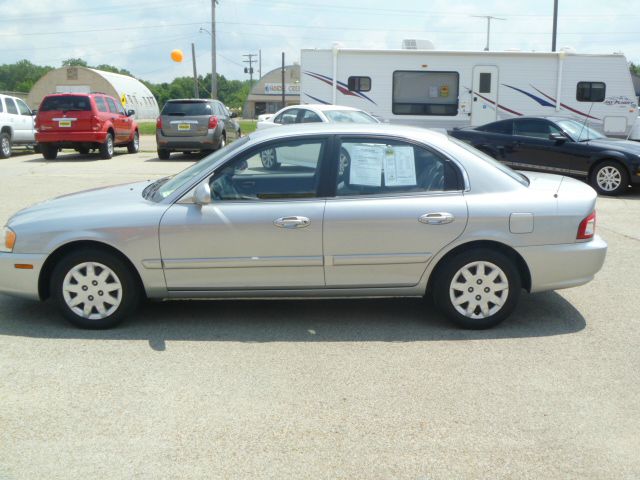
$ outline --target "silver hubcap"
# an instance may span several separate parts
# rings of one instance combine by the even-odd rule
[[[137,133],[134,134],[134,139],[133,143],[134,143],[135,150],[138,150],[139,146],[139,134]]]
[[[113,154],[113,140],[111,136],[108,136],[107,139],[107,150],[110,156],[111,155]]]
[[[598,185],[602,190],[607,191],[613,191],[617,189],[620,185],[622,180],[622,176],[620,171],[616,168],[611,166],[607,166],[600,169],[597,174],[596,180]]]
[[[121,303],[123,290],[121,282],[115,273],[108,267],[102,264],[94,262],[85,262],[75,266],[66,275],[63,282],[63,297],[68,307],[79,316],[91,320],[98,320],[106,318],[115,312]]]
[[[477,261],[468,264],[461,268],[454,276],[450,286],[450,299],[457,312],[471,319],[484,319],[496,313],[502,308],[508,297],[509,291],[507,275],[496,265],[486,261]]]
[[[2,146],[1,144],[3,154],[6,156],[8,156],[9,155],[11,150],[10,147],[10,143],[8,138],[4,137],[2,139]]]
[[[275,162],[275,151],[272,149],[270,149],[265,151],[261,152],[261,160],[265,168],[271,168],[274,166]]]

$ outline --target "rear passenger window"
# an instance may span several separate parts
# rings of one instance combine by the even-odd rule
[[[106,97],[107,105],[108,103],[109,111],[112,113],[118,113],[118,109],[117,108],[114,100],[110,97]]]
[[[298,109],[291,109],[283,112],[274,119],[274,123],[283,124],[291,124],[295,123],[298,115]]]
[[[18,115],[18,111],[14,101],[10,98],[5,98],[7,110],[7,113],[14,114]]]
[[[542,139],[549,140],[549,133],[562,133],[561,131],[546,120],[536,119],[523,119],[515,121],[515,134],[517,135]]]
[[[26,116],[31,116],[31,111],[27,105],[21,100],[16,98],[16,102],[21,115]]]
[[[3,100],[4,99],[0,98],[0,112],[1,114],[4,110],[4,105]]]
[[[302,119],[301,123],[315,123],[322,122],[321,118],[315,113],[309,110],[305,110]]]
[[[372,139],[371,141],[363,140],[347,140],[341,144],[338,167],[336,196],[352,196],[433,192],[460,190],[457,169],[451,162],[428,149],[392,140],[382,142]]]
[[[104,97],[96,96],[94,99],[99,112],[107,112],[108,110],[105,102]]]
[[[513,121],[507,120],[508,121],[503,121],[490,124],[479,127],[478,130],[490,133],[502,134],[507,135],[513,135]]]

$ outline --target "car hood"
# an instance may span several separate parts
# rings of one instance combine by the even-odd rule
[[[640,155],[640,142],[625,140],[621,139],[607,138],[598,139],[590,140],[586,143],[593,146],[631,153],[636,155]]]
[[[63,221],[68,218],[75,217],[98,217],[104,213],[114,214],[115,212],[133,209],[138,205],[151,202],[142,198],[142,191],[151,181],[139,182],[98,188],[65,195],[41,202],[19,211],[9,219],[8,224],[13,227],[35,222],[46,221],[50,222]]]

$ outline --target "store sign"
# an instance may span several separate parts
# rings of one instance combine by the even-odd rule
[[[264,94],[282,94],[282,83],[265,83],[264,88]],[[290,95],[300,95],[300,84],[285,84],[285,94]]]

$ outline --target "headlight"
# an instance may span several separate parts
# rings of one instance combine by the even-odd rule
[[[16,241],[16,235],[14,231],[9,228],[10,227],[4,226],[0,232],[0,252],[12,252]]]

